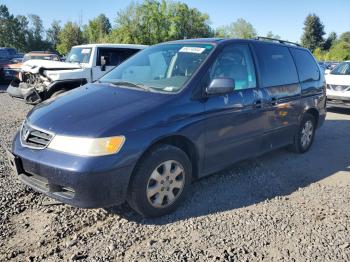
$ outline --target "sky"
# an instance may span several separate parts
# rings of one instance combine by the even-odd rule
[[[215,28],[219,26],[228,24],[235,21],[239,18],[243,18],[252,24],[260,36],[265,36],[269,30],[281,36],[282,39],[293,41],[299,41],[302,34],[304,19],[310,13],[314,13],[318,15],[325,26],[325,31],[327,34],[333,31],[339,34],[346,31],[350,31],[350,0],[296,0],[292,1],[280,0],[191,0],[181,0],[190,6],[210,15],[211,26]],[[5,4],[9,9],[10,13],[26,15],[31,14],[36,14],[41,17],[46,28],[51,24],[52,20],[61,20],[63,23],[69,20],[85,24],[91,19],[102,13],[103,13],[110,19],[113,25],[118,11],[123,9],[133,1],[121,0],[45,0],[0,0],[0,4]]]

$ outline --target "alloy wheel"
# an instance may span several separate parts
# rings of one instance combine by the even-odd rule
[[[301,146],[304,148],[306,148],[311,144],[314,131],[314,129],[313,124],[311,120],[309,120],[305,122],[303,127],[301,131]]]
[[[147,188],[146,190],[149,203],[154,207],[159,208],[163,208],[168,206],[175,202],[176,199],[180,196],[185,184],[185,173],[184,169],[180,163],[174,160],[169,160],[163,162],[152,172],[147,184]]]

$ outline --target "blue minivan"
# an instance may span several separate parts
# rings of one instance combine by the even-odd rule
[[[17,176],[24,184],[57,200],[77,207],[92,208],[115,206],[126,201],[131,207],[144,216],[159,216],[171,212],[183,201],[192,181],[220,170],[240,160],[260,155],[268,151],[287,146],[297,153],[307,152],[314,140],[315,130],[324,123],[326,112],[325,79],[315,59],[307,49],[285,41],[258,38],[254,40],[224,39],[197,39],[168,42],[150,47],[138,53],[95,82],[70,91],[63,95],[46,101],[30,111],[14,139],[9,157]]]

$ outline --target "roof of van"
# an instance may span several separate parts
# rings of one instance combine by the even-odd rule
[[[234,39],[218,38],[196,38],[192,39],[187,39],[179,40],[169,41],[168,43],[200,43],[215,43],[222,42],[226,40],[232,40]]]
[[[75,46],[74,47],[90,48],[97,47],[117,48],[123,48],[140,49],[144,49],[149,46],[145,45],[131,44],[116,44],[104,43],[106,44],[100,43],[102,44],[87,44]]]
[[[0,49],[5,50],[17,50],[15,48],[9,47],[0,47]]]
[[[273,41],[266,40],[262,39],[248,39],[230,38],[201,38],[197,39],[188,39],[171,41],[167,42],[169,43],[208,43],[217,44],[226,42],[231,41],[245,41],[249,42],[266,43],[291,47],[306,49],[304,48],[291,42],[276,39]],[[282,42],[277,42],[280,41]]]

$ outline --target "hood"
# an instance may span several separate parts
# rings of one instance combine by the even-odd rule
[[[0,60],[0,67],[4,67],[8,65],[9,63],[10,65],[10,61],[8,60]]]
[[[76,63],[70,63],[58,61],[46,60],[41,60],[35,59],[37,60],[29,60],[23,63],[22,68],[22,70],[27,72],[34,73],[38,73],[40,68],[51,70],[57,70],[74,69],[78,69],[82,68],[82,66]]]
[[[329,74],[325,75],[326,82],[327,84],[336,85],[350,85],[350,75],[340,75]]]
[[[5,68],[18,70],[21,69],[22,63],[14,63],[12,64],[7,64],[4,66]]]
[[[57,134],[74,136],[95,137],[102,137],[118,135],[145,128],[152,123],[153,126],[157,121],[151,112],[165,104],[171,99],[172,95],[163,94],[117,87],[105,84],[90,84],[74,89],[55,99],[50,99],[38,105],[28,114],[27,119],[28,123],[39,128],[52,131]],[[150,115],[147,119],[146,115]]]

